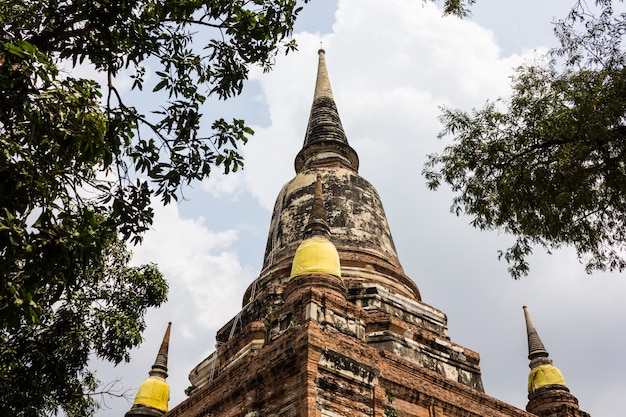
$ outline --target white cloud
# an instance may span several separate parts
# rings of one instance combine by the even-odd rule
[[[222,325],[225,317],[223,303],[229,305],[230,314],[235,314],[238,310],[232,299],[241,298],[246,285],[254,278],[254,272],[246,270],[241,264],[233,247],[239,238],[237,230],[211,231],[205,225],[204,218],[192,219],[184,219],[179,217],[177,205],[169,205],[164,207],[157,206],[153,230],[146,234],[143,244],[134,251],[133,261],[139,263],[156,262],[170,284],[170,302],[183,307],[189,312],[193,322],[203,328],[214,328]],[[182,298],[177,297],[184,294],[185,303],[181,303]],[[212,303],[206,303],[210,298]]]
[[[236,197],[242,190],[244,186],[242,175],[231,174],[227,175],[217,171],[212,172],[209,178],[202,181],[201,188],[216,198],[227,196]]]
[[[146,234],[142,245],[134,249],[133,264],[156,262],[169,284],[168,302],[159,309],[150,311],[147,316],[148,327],[144,335],[146,342],[133,352],[131,363],[121,365],[114,369],[109,364],[98,364],[98,376],[105,383],[121,377],[124,387],[137,387],[147,376],[158,350],[167,322],[173,322],[170,348],[169,375],[168,380],[173,388],[171,394],[171,405],[184,400],[183,390],[189,385],[187,378],[188,372],[213,349],[215,342],[215,332],[239,311],[245,287],[255,278],[256,271],[251,270],[240,262],[234,246],[238,241],[238,230],[215,231],[208,229],[203,218],[191,219],[180,218],[176,204],[162,207],[157,204],[153,229]],[[113,404],[120,416],[131,406],[122,400],[107,399],[109,404]],[[107,415],[111,411],[103,410],[101,415]]]

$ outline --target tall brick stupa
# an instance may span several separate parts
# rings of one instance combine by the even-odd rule
[[[531,356],[531,377],[545,382],[541,386],[529,385],[530,395],[529,411],[522,410],[484,393],[478,353],[449,340],[446,314],[422,301],[418,287],[405,273],[399,261],[381,201],[375,188],[358,174],[359,162],[357,153],[349,144],[340,120],[328,77],[324,51],[320,50],[317,77],[312,107],[303,146],[295,158],[295,177],[283,187],[277,198],[270,224],[262,271],[244,294],[242,310],[217,332],[217,349],[190,372],[191,389],[189,397],[164,414],[169,417],[394,417],[495,416],[587,417],[557,374],[534,335]]]

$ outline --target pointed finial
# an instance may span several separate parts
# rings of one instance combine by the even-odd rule
[[[308,222],[304,229],[304,238],[296,250],[293,258],[290,279],[304,275],[315,274],[320,274],[331,275],[341,278],[341,263],[337,249],[333,243],[329,240],[330,234],[330,228],[326,220],[326,212],[323,199],[323,186],[321,176],[317,175],[311,210]],[[344,294],[346,290],[342,282],[341,287]]]
[[[323,199],[323,188],[321,176],[318,175],[316,181],[315,189],[313,199],[309,220],[305,228],[304,233],[306,238],[316,235],[326,236],[326,237],[330,236],[330,229],[326,219],[326,212]]]
[[[148,373],[152,376],[159,376],[165,379],[168,375],[167,370],[168,353],[170,336],[171,322],[169,322],[159,350],[157,356],[150,372]]]
[[[529,394],[529,402],[526,408],[529,412],[540,416],[547,415],[543,413],[546,404],[550,407],[559,406],[568,403],[574,408],[578,409],[578,403],[574,396],[569,395],[569,390],[561,372],[557,367],[552,364],[552,360],[548,358],[548,353],[539,337],[530,317],[527,307],[523,306],[527,330],[530,365],[531,370],[528,377],[528,383],[527,387]],[[563,395],[564,391],[567,395]]]
[[[168,405],[170,394],[170,388],[168,384],[165,380],[168,376],[167,371],[167,365],[169,341],[170,337],[171,322],[169,322],[160,348],[153,366],[149,373],[150,376],[142,382],[137,391],[134,402],[131,408],[125,415],[125,417],[159,417],[168,412]]]
[[[357,172],[359,164],[358,155],[349,145],[334,100],[326,65],[324,49],[319,49],[318,69],[315,87],[313,102],[305,136],[303,147],[296,157],[295,161],[295,169],[297,173],[307,168],[311,168],[315,166],[326,166],[330,164],[340,164]]]
[[[523,307],[527,331],[528,345],[529,353],[528,357],[531,361],[530,366],[532,369],[541,364],[551,363],[552,362],[548,357],[549,355],[542,342],[533,324],[526,306]]]
[[[319,58],[318,63],[318,69],[315,89],[314,96],[314,101],[318,98],[323,97],[327,97],[333,99],[333,96],[328,73],[326,65],[325,56],[325,50],[320,47],[318,51]]]

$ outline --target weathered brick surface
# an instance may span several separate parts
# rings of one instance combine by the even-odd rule
[[[590,417],[590,415],[579,408],[578,401],[564,386],[546,386],[529,394],[529,402],[526,408],[528,411],[542,417]]]
[[[306,416],[306,332],[297,332],[292,330],[283,334],[281,338],[266,346],[256,355],[244,357],[233,366],[222,370],[212,382],[200,388],[185,401],[169,412],[167,416],[222,416],[226,417],[251,415],[266,416]]]
[[[529,416],[530,414],[488,396],[481,391],[414,362],[374,344],[368,344],[366,333],[386,322],[388,332],[406,334],[408,328],[414,327],[413,336],[418,333],[423,340],[431,340],[435,335],[380,311],[368,312],[338,292],[325,292],[319,283],[308,286],[300,283],[295,290],[289,289],[289,302],[276,307],[264,324],[259,319],[241,327],[238,334],[218,348],[218,355],[224,355],[217,376],[209,383],[199,388],[184,402],[169,412],[168,416],[202,417],[209,416],[384,416],[385,410],[395,409],[399,416]],[[259,350],[237,359],[234,365],[227,365],[236,356],[236,347],[245,346],[245,341],[258,338],[260,328],[264,328],[266,344]],[[468,350],[463,350],[475,365],[478,373],[476,354]],[[311,276],[312,283],[321,280],[324,276]]]

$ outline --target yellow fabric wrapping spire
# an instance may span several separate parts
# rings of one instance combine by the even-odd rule
[[[125,417],[132,417],[148,415],[160,415],[168,412],[168,404],[170,393],[170,387],[166,381],[167,375],[167,360],[171,326],[171,321],[168,325],[155,361],[149,373],[149,377],[143,381],[138,390],[133,403],[133,407],[126,413]],[[145,411],[141,410],[144,406],[158,411],[154,413],[145,414]]]
[[[560,385],[566,387],[565,379],[559,369],[553,365],[549,364],[544,364],[532,369],[529,374],[528,381],[528,393],[544,386],[553,385]]]
[[[334,244],[324,237],[318,236],[314,236],[303,241],[299,246],[294,256],[291,271],[290,278],[313,273],[327,274],[341,277],[341,270],[339,256]]]
[[[134,405],[141,405],[153,408],[164,412],[168,412],[168,403],[170,391],[168,383],[164,380],[158,377],[149,377],[140,385],[135,398]]]

